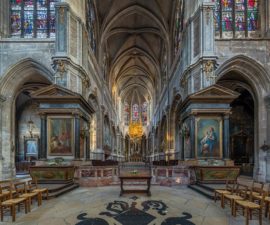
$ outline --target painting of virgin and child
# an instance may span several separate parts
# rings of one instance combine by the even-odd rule
[[[72,140],[73,134],[73,119],[71,118],[50,118],[48,122],[49,127],[48,125],[49,153],[51,155],[72,155],[72,148],[73,144]]]
[[[197,141],[196,145],[197,157],[213,157],[217,158],[221,157],[222,148],[221,131],[222,133],[221,127],[221,123],[219,118],[212,118],[214,119],[208,118],[201,118],[197,120]]]

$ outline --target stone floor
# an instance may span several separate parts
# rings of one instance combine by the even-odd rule
[[[132,194],[119,197],[119,187],[113,186],[111,187],[85,188],[79,188],[60,197],[43,202],[42,206],[38,207],[35,204],[30,214],[17,213],[16,223],[11,223],[11,217],[6,215],[1,225],[17,224],[24,225],[122,225],[182,225],[244,225],[244,217],[238,215],[236,218],[230,217],[230,208],[221,209],[220,202],[216,203],[187,188],[172,188],[156,186],[152,187],[152,198],[142,194]],[[259,224],[255,219],[249,223],[252,225]],[[270,221],[264,218],[264,225],[270,224]]]

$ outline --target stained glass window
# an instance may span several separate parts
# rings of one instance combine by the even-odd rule
[[[86,24],[88,32],[88,34],[90,45],[94,53],[95,51],[96,53],[96,19],[96,15],[93,0],[88,0],[86,3]]]
[[[142,122],[145,127],[147,124],[147,118],[148,110],[148,106],[147,102],[144,102],[142,106]]]
[[[214,17],[215,21],[215,26],[216,36],[224,38],[230,38],[247,37],[251,35],[253,31],[257,31],[259,27],[258,22],[258,16],[259,12],[258,5],[259,0],[216,0],[216,8]]]
[[[133,122],[138,121],[139,121],[139,105],[138,104],[134,104],[132,108],[132,120]]]
[[[55,37],[55,3],[58,0],[10,0],[11,14],[11,37],[37,38],[44,38]]]

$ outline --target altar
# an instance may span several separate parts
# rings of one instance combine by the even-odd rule
[[[151,190],[150,192],[151,184],[151,177],[152,179],[151,172],[151,166],[145,163],[138,163],[131,162],[129,163],[124,163],[120,165],[119,164],[119,169],[120,189],[120,196],[121,196],[126,193],[145,193],[149,196],[151,196]],[[140,182],[145,182],[144,187],[146,183],[146,189],[136,188],[134,187],[138,187],[142,186]],[[128,188],[126,189],[125,190],[124,185],[128,185],[133,187],[132,188]],[[134,183],[130,182],[135,182],[135,185]],[[140,183],[140,185],[137,184]]]
[[[195,173],[196,177],[196,182],[199,183],[225,183],[227,179],[228,180],[236,180],[240,173],[240,167],[238,166],[194,166]]]

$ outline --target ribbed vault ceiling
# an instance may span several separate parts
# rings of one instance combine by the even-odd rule
[[[106,60],[106,80],[111,90],[115,88],[122,101],[130,102],[135,91],[142,101],[150,99],[155,103],[157,95],[161,92],[163,78],[162,69],[162,62],[164,65],[164,59],[169,63],[170,49],[170,29],[175,1],[170,0],[96,0],[97,14],[99,18],[100,28],[100,32],[99,59],[102,65]]]

